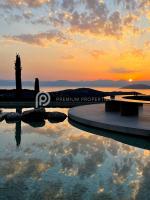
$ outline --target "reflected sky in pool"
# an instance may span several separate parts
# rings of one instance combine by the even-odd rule
[[[58,124],[52,124],[47,121],[45,126],[41,128],[34,128],[26,124],[22,123],[22,127],[21,144],[19,148],[16,147],[15,134],[15,124],[7,124],[4,122],[1,123],[0,136],[0,199],[23,200],[53,200],[57,199],[62,200],[112,200],[148,200],[150,197],[150,151],[148,150],[128,145],[107,137],[93,134],[76,128],[69,124],[67,120]],[[50,109],[51,112],[53,110],[67,113],[67,109]]]

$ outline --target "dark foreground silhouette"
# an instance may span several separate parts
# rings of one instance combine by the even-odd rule
[[[106,92],[96,90],[88,88],[79,88],[77,89],[70,89],[53,92],[49,92],[50,96],[51,96],[51,100],[48,106],[46,107],[62,107],[67,108],[80,105],[100,103],[104,101],[104,97],[108,96],[123,95],[138,95],[141,93],[131,92],[124,92],[120,91]],[[39,89],[37,85],[37,90],[32,90],[22,89],[18,96],[16,90],[7,90],[1,89],[0,92],[0,107],[5,107],[3,108],[10,107],[14,107],[18,106],[23,107],[34,107],[35,103],[35,101],[38,89]]]

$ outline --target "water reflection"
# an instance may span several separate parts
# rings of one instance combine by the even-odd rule
[[[55,199],[72,200],[97,200],[101,199],[108,200],[125,200],[138,199],[147,200],[150,195],[149,183],[150,177],[149,169],[150,165],[150,151],[134,147],[114,140],[109,138],[92,134],[86,131],[80,130],[70,125],[67,120],[59,124],[51,124],[47,121],[44,127],[38,128],[34,128],[22,122],[22,145],[17,151],[12,141],[14,135],[11,134],[14,129],[14,125],[2,123],[0,133],[0,199],[14,199],[29,200],[33,199],[38,200],[51,200]],[[67,109],[62,111],[67,113]]]
[[[15,135],[16,145],[18,148],[21,144],[21,139],[22,129],[21,124],[22,124],[21,120],[19,121],[17,121],[15,127]],[[29,122],[28,124],[33,127],[36,128],[45,126],[45,121],[41,121],[43,122]],[[22,114],[22,108],[18,107],[20,108],[16,108],[16,113]]]
[[[88,132],[98,135],[113,139],[123,143],[126,144],[136,147],[144,149],[150,150],[150,139],[149,137],[135,136],[125,134],[117,133],[109,131],[96,129],[97,128],[93,128],[86,126],[85,126],[70,119],[68,120],[70,124],[78,128],[87,132]]]
[[[19,147],[21,143],[21,121],[17,121],[19,122],[16,122],[15,135],[16,142],[16,146]],[[16,113],[22,114],[22,108],[17,108],[16,111]]]
[[[19,147],[21,143],[21,121],[20,121],[16,123],[16,129],[15,136],[16,142],[16,146]]]
[[[21,121],[21,117],[19,121],[17,120],[14,121],[13,119],[9,120],[9,123],[7,119],[5,123],[12,124],[15,122],[15,134],[16,146],[19,147],[21,143],[21,139],[22,129],[21,124],[22,126],[22,121],[27,124],[34,128],[39,128],[44,127],[46,123],[45,124],[45,120],[44,118],[42,119],[43,120],[39,119],[36,115],[35,122],[32,116],[32,120],[31,117]],[[58,112],[52,113],[46,112],[44,113],[50,116],[52,117],[49,120],[48,118],[49,123],[53,123],[53,124],[57,123],[56,124],[64,121],[67,115],[65,116],[64,116],[65,114],[61,112],[57,113]],[[21,107],[17,107],[16,109],[16,113],[17,113],[21,115],[22,113],[23,108]],[[11,113],[14,114],[14,112]],[[32,109],[31,112],[33,111]],[[62,117],[63,114],[63,119]],[[61,118],[60,116],[61,114]]]

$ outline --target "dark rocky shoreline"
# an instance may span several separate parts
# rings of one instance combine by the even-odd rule
[[[49,93],[51,97],[51,101],[49,105],[46,107],[56,107],[67,108],[80,105],[100,103],[104,101],[104,97],[108,96],[123,95],[137,95],[141,93],[133,92],[124,92],[120,91],[106,92],[96,90],[88,88],[79,88],[77,89],[70,89],[59,91],[53,92],[49,92]],[[0,92],[0,107],[17,107],[15,106],[22,107],[34,107],[35,103],[36,94],[38,94],[33,90],[23,89],[18,98],[16,91],[17,90],[11,89],[13,90],[5,90],[1,89]]]

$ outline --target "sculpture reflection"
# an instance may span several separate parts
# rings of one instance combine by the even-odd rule
[[[22,131],[21,126],[21,120],[17,122],[16,123],[15,132],[16,146],[19,147],[21,143],[21,135]],[[22,108],[16,108],[16,113],[22,114]]]
[[[54,123],[59,123],[64,121],[67,117],[67,115],[63,113],[59,112],[45,112],[45,109],[35,109],[27,111],[24,111],[22,114],[22,107],[17,107],[16,109],[16,113],[19,114],[19,119],[15,120],[16,125],[15,130],[15,132],[16,146],[19,147],[21,143],[21,136],[22,130],[21,125],[22,121],[27,124],[34,128],[39,128],[44,127],[46,123],[45,120],[48,120],[51,124]],[[15,121],[11,121],[12,124]],[[7,120],[6,121],[7,123]]]

